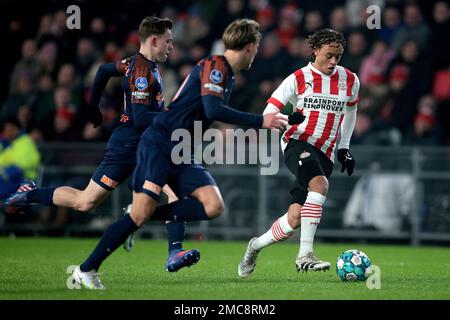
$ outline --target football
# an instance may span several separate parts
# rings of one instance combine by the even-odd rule
[[[339,277],[343,281],[365,281],[371,273],[370,269],[371,263],[369,258],[363,251],[357,250],[351,249],[353,250],[346,250],[338,257],[336,265],[336,271]]]

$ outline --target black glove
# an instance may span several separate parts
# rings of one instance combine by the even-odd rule
[[[341,170],[341,172],[344,172],[346,168],[347,170],[348,176],[351,176],[354,170],[355,165],[355,161],[352,155],[349,151],[348,149],[339,149],[337,155],[338,160],[341,164],[342,165]]]
[[[95,128],[101,125],[102,124],[103,116],[100,110],[97,106],[90,105],[88,108],[88,113],[89,121],[93,124],[94,128]]]
[[[300,124],[304,121],[306,117],[300,112],[297,111],[289,115],[288,120],[288,124],[291,125],[296,125]]]

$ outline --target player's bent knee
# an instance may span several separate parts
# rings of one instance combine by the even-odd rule
[[[140,228],[141,227],[146,223],[148,219],[144,216],[134,215],[130,215],[131,218],[136,225],[136,226]]]
[[[315,176],[309,183],[309,191],[313,191],[321,194],[326,196],[328,192],[329,184],[327,179],[323,176]]]
[[[88,201],[84,200],[77,202],[77,205],[75,209],[82,212],[87,213],[96,208],[98,204],[94,201]]]
[[[213,219],[219,217],[224,211],[224,204],[222,200],[213,200],[215,201],[210,201],[204,204],[205,211],[207,215],[210,219]]]

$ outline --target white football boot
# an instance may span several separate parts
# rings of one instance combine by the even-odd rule
[[[253,242],[258,238],[256,237],[255,237],[251,239],[250,240],[248,244],[247,249],[243,258],[239,264],[238,268],[238,272],[239,276],[244,278],[249,276],[254,270],[260,250],[254,250],[251,246]]]
[[[305,256],[299,257],[297,257],[296,262],[295,261],[297,272],[303,271],[301,272],[303,272],[311,270],[312,271],[324,271],[329,270],[329,269],[331,265],[329,262],[323,261],[318,258],[314,256],[312,252],[308,252]]]
[[[124,242],[123,244],[123,248],[128,252],[130,252],[133,248],[135,240],[135,234],[134,232],[130,234]],[[131,213],[132,204],[130,204],[125,208],[123,209],[123,213],[122,215],[124,216]]]
[[[97,271],[93,270],[86,272],[81,271],[80,267],[78,265],[73,271],[72,276],[75,282],[84,287],[87,289],[94,290],[106,290],[106,289],[101,280]]]

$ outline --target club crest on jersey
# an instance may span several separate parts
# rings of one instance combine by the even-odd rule
[[[300,154],[300,159],[304,159],[310,156],[311,154],[309,152],[305,151],[304,152]]]
[[[212,82],[216,84],[222,82],[223,78],[223,76],[222,72],[216,69],[213,69],[210,74],[209,77],[209,78]]]
[[[338,84],[338,88],[341,90],[346,90],[347,86],[346,87],[346,82],[344,81],[339,81]]]
[[[146,78],[144,77],[138,77],[135,82],[135,85],[137,89],[142,90],[146,89],[148,86],[148,82]]]

